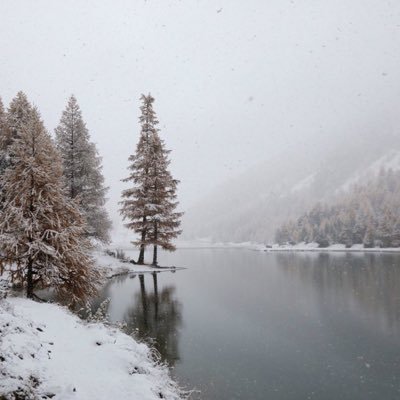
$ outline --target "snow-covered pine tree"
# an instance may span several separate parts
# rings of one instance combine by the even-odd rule
[[[150,139],[151,149],[151,162],[149,172],[149,180],[150,188],[149,193],[150,209],[151,211],[149,217],[150,223],[147,235],[147,243],[153,244],[153,266],[157,265],[158,245],[165,250],[174,251],[175,247],[172,243],[172,239],[176,238],[182,231],[179,229],[180,225],[180,219],[183,213],[174,211],[178,205],[176,192],[178,181],[173,178],[169,170],[170,161],[168,156],[170,151],[165,149],[164,141],[160,139],[157,131]]]
[[[140,248],[138,263],[143,265],[145,248],[149,245],[153,245],[153,264],[157,265],[157,247],[160,246],[168,251],[176,249],[170,241],[181,233],[179,229],[181,213],[175,212],[175,208],[179,204],[176,200],[176,188],[178,181],[173,179],[168,169],[169,163],[168,157],[169,151],[165,150],[163,141],[159,137],[157,127],[158,121],[153,108],[154,99],[150,94],[141,96],[142,106],[140,107],[141,113],[139,119],[141,126],[141,131],[135,154],[129,157],[130,164],[128,168],[131,172],[129,176],[122,181],[134,183],[132,187],[123,191],[121,205],[121,213],[124,219],[130,221],[124,225],[138,234],[140,238],[132,243]]]
[[[9,128],[10,134],[13,138],[18,137],[21,131],[26,125],[29,122],[32,111],[32,107],[27,98],[24,92],[21,91],[17,93],[16,98],[13,98],[9,106],[7,114],[7,123]]]
[[[131,164],[127,167],[131,174],[122,182],[130,182],[133,186],[123,191],[120,212],[124,221],[129,221],[124,225],[139,235],[139,239],[131,242],[136,246],[138,246],[140,250],[137,264],[144,264],[144,258],[145,250],[147,243],[147,230],[150,225],[149,216],[152,211],[150,206],[149,199],[150,182],[149,181],[149,172],[151,164],[151,138],[157,134],[157,127],[158,122],[153,107],[154,98],[142,94],[141,98],[142,104],[140,108],[141,112],[139,119],[141,127],[139,140],[137,144],[135,153],[130,156],[128,160]]]
[[[391,210],[387,208],[384,208],[381,215],[379,219],[377,230],[377,236],[379,239],[382,247],[391,247],[393,232],[395,218],[394,218]]]
[[[363,240],[363,244],[365,248],[370,248],[374,247],[374,230],[373,223],[370,221],[368,221],[365,233]]]
[[[32,111],[32,107],[29,102],[25,94],[20,90],[10,104],[7,113],[3,117],[1,130],[0,151],[0,174],[12,163],[12,155],[9,150],[14,139],[18,137],[22,129],[27,125]]]
[[[29,120],[30,115],[32,111],[32,107],[28,101],[26,96],[21,90],[11,102],[7,113],[4,113],[4,109],[2,103],[0,109],[0,176],[3,174],[7,167],[11,166],[13,157],[10,151],[10,147],[14,139],[18,137],[21,130],[25,127]],[[0,199],[0,209],[4,199],[3,190],[0,185],[1,196]]]
[[[98,275],[93,266],[93,261],[89,254],[90,242],[84,235],[85,229],[85,221],[76,204],[65,195],[63,180],[61,158],[45,128],[36,109],[30,112],[29,122],[19,130],[18,135],[9,146],[14,160],[1,177],[1,183],[4,189],[4,203],[0,215],[0,249],[11,275],[19,277],[26,286],[27,297],[34,298],[34,288],[53,287],[60,296],[66,298],[72,303],[86,298],[94,293]]]
[[[70,198],[78,200],[84,215],[87,220],[88,230],[87,235],[106,243],[109,241],[109,232],[111,228],[111,222],[105,208],[105,196],[108,189],[104,185],[104,178],[102,174],[101,158],[98,154],[95,144],[90,141],[90,136],[87,128],[83,120],[80,108],[75,97],[71,96],[61,118],[59,125],[55,130],[56,136],[56,145],[62,156],[64,169],[64,176],[65,182]]]

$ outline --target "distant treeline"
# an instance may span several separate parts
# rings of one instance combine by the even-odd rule
[[[334,244],[343,244],[350,248],[353,244],[364,244],[364,247],[400,247],[400,171],[386,170],[382,169],[377,177],[371,178],[367,184],[353,186],[351,190],[336,200],[333,204],[319,203],[295,221],[289,221],[277,230],[275,238],[279,244],[294,244],[302,242],[317,242],[321,248]]]

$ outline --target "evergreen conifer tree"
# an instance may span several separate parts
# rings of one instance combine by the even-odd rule
[[[19,137],[20,133],[27,126],[32,111],[32,107],[24,93],[21,90],[11,102],[7,112],[2,118],[1,124],[0,151],[0,175],[12,162],[12,155],[10,151],[10,147],[14,139]]]
[[[26,96],[21,90],[11,102],[6,114],[4,110],[3,104],[0,105],[0,177],[12,163],[13,156],[10,150],[10,147],[14,139],[18,137],[20,133],[28,123],[32,110],[31,106]],[[2,187],[0,183],[0,207],[1,209],[4,199],[4,195]]]
[[[151,150],[150,140],[157,132],[156,127],[158,123],[153,107],[154,99],[143,95],[141,97],[142,104],[140,108],[141,112],[139,119],[141,127],[139,140],[137,144],[135,153],[130,156],[128,160],[131,164],[127,167],[131,174],[122,181],[133,183],[133,187],[127,189],[122,192],[121,210],[120,211],[123,219],[129,221],[124,225],[139,235],[139,238],[131,243],[140,248],[137,264],[143,264],[146,245],[147,231],[150,225],[149,217],[151,212],[149,201],[149,192],[150,188],[149,175],[151,156],[150,158]]]
[[[157,266],[158,246],[165,250],[174,251],[175,247],[171,240],[175,238],[182,232],[179,228],[180,224],[180,219],[183,214],[175,211],[178,204],[176,192],[178,181],[173,178],[168,168],[170,163],[168,156],[170,151],[165,149],[164,142],[160,139],[158,133],[151,138],[152,159],[149,174],[150,189],[149,192],[150,211],[149,219],[151,222],[147,235],[147,242],[153,245],[153,260],[152,265]]]
[[[104,185],[104,178],[102,174],[101,157],[99,156],[94,143],[90,142],[90,136],[82,117],[82,113],[75,97],[71,96],[61,118],[59,125],[55,130],[56,136],[56,145],[61,154],[63,162],[65,182],[70,199],[78,199],[82,211],[87,221],[88,228],[87,235],[103,242],[108,242],[111,223],[105,208],[105,196],[108,189]]]
[[[363,240],[363,244],[365,248],[370,248],[374,247],[374,231],[372,223],[373,222],[369,222],[367,225],[366,231]]]
[[[139,119],[141,126],[140,136],[135,153],[129,157],[130,165],[129,164],[130,175],[122,181],[132,183],[133,187],[124,190],[122,194],[121,213],[124,219],[129,221],[124,225],[139,235],[139,239],[132,243],[140,248],[138,263],[143,265],[145,248],[149,245],[153,245],[153,264],[157,265],[157,250],[159,246],[167,250],[175,250],[171,240],[179,235],[181,231],[179,229],[181,213],[174,212],[177,205],[176,198],[176,188],[178,181],[173,179],[168,169],[169,163],[168,157],[169,151],[165,150],[163,141],[159,137],[157,128],[158,122],[153,106],[154,98],[150,95],[141,95],[142,104],[140,108],[141,112]]]
[[[44,127],[37,110],[31,109],[28,123],[18,131],[18,135],[10,145],[10,152],[13,156],[12,165],[7,168],[0,179],[4,192],[4,203],[0,215],[0,250],[11,274],[20,278],[26,285],[27,297],[34,298],[34,288],[53,287],[59,295],[67,299],[72,303],[86,298],[94,293],[98,274],[92,267],[93,261],[89,255],[90,243],[83,235],[85,230],[85,222],[75,202],[65,196],[62,177],[62,165],[61,158]]]
[[[377,227],[377,235],[381,242],[383,248],[384,247],[391,247],[391,243],[393,234],[394,222],[395,220],[390,210],[386,208],[383,211]]]
[[[9,129],[10,141],[13,139],[18,137],[21,132],[26,126],[29,122],[32,111],[32,107],[27,98],[24,92],[19,91],[16,96],[11,102],[8,109],[7,116],[7,124]]]

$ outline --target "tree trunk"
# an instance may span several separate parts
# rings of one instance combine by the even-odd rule
[[[153,260],[152,264],[153,266],[157,266],[157,256],[158,251],[157,244],[154,244],[153,251]],[[158,236],[158,231],[157,222],[155,222],[154,229],[154,235],[155,243],[157,242]]]
[[[144,263],[144,254],[145,248],[144,244],[141,244],[140,247],[140,251],[137,263],[139,265],[143,265]]]
[[[152,264],[153,266],[157,266],[158,262],[157,261],[157,256],[158,250],[157,245],[154,245],[153,252],[153,260]]]
[[[27,298],[32,299],[33,299],[34,295],[33,294],[33,264],[31,259],[29,259],[27,269]]]
[[[147,229],[143,228],[141,236],[141,240],[140,251],[137,263],[139,265],[143,265],[144,263],[145,245],[144,243],[146,238],[146,230]],[[143,217],[143,224],[145,225],[147,219],[145,218],[147,217]]]

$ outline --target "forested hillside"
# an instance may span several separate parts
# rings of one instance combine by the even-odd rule
[[[235,242],[251,241],[262,242],[273,242],[276,230],[289,220],[293,220],[309,210],[318,202],[328,203],[340,193],[348,191],[354,184],[361,183],[378,174],[381,168],[396,170],[400,169],[400,144],[399,138],[394,135],[381,135],[380,141],[376,141],[373,134],[362,139],[350,135],[344,143],[339,141],[334,145],[322,147],[307,143],[284,151],[220,186],[186,212],[184,220],[184,231],[186,239],[209,238],[214,241]]]
[[[364,183],[354,185],[346,193],[339,196],[333,203],[319,202],[308,212],[304,213],[299,219],[290,221],[279,228],[276,233],[276,240],[279,244],[306,242],[317,242],[321,248],[334,244],[343,244],[349,247],[355,244],[362,244],[366,247],[400,247],[400,171],[394,171],[390,169],[381,169],[378,175],[373,177]]]

